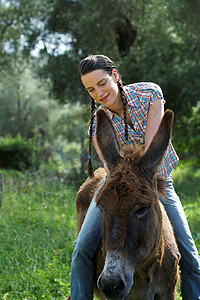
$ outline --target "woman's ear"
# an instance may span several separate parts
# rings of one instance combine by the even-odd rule
[[[117,83],[119,81],[120,77],[116,69],[113,69],[112,71],[112,75],[114,79],[115,82]]]

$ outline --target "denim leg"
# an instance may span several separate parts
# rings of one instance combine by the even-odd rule
[[[94,259],[98,249],[101,239],[101,211],[96,205],[95,199],[98,192],[101,187],[104,183],[106,179],[105,179],[97,191],[89,207],[80,231],[78,236],[74,244],[74,251],[72,255],[71,272],[71,300],[93,300],[93,286],[94,264]]]
[[[168,177],[166,184],[166,189],[165,200],[160,199],[164,206],[173,227],[181,257],[180,263],[181,277],[181,291],[183,300],[200,300],[200,258],[190,231],[188,224],[181,202],[174,189],[173,184],[171,177]]]

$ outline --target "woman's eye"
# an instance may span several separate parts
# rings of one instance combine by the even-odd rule
[[[106,81],[104,81],[100,83],[101,86],[106,84]]]

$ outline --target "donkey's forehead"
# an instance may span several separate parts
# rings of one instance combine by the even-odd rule
[[[142,165],[140,160],[142,155],[141,149],[135,149],[129,146],[130,147],[125,148],[124,157],[119,163],[116,167],[114,171],[109,176],[105,183],[97,195],[96,201],[100,208],[105,208],[106,210],[114,208],[114,206],[120,209],[127,209],[133,206],[139,202],[141,203],[147,203],[149,206],[151,202],[155,197],[152,182],[148,178],[148,171],[144,169]]]
[[[151,205],[153,199],[155,199],[155,190],[151,189],[149,183],[142,180],[141,181],[137,180],[137,177],[129,177],[129,180],[123,180],[123,177],[119,180],[112,180],[112,178],[108,179],[97,195],[96,199],[97,205],[101,208],[106,209],[106,211],[119,211],[124,210],[122,211],[128,210],[133,208],[137,205],[148,204],[146,205]]]

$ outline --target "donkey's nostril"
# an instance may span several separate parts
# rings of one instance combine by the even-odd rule
[[[115,291],[120,291],[125,289],[125,285],[123,280],[121,280],[113,287]]]
[[[123,294],[126,287],[125,283],[122,278],[119,277],[121,276],[112,277],[108,277],[103,275],[103,274],[99,277],[98,282],[98,287],[104,294],[106,298],[113,299],[119,299],[121,294]]]

